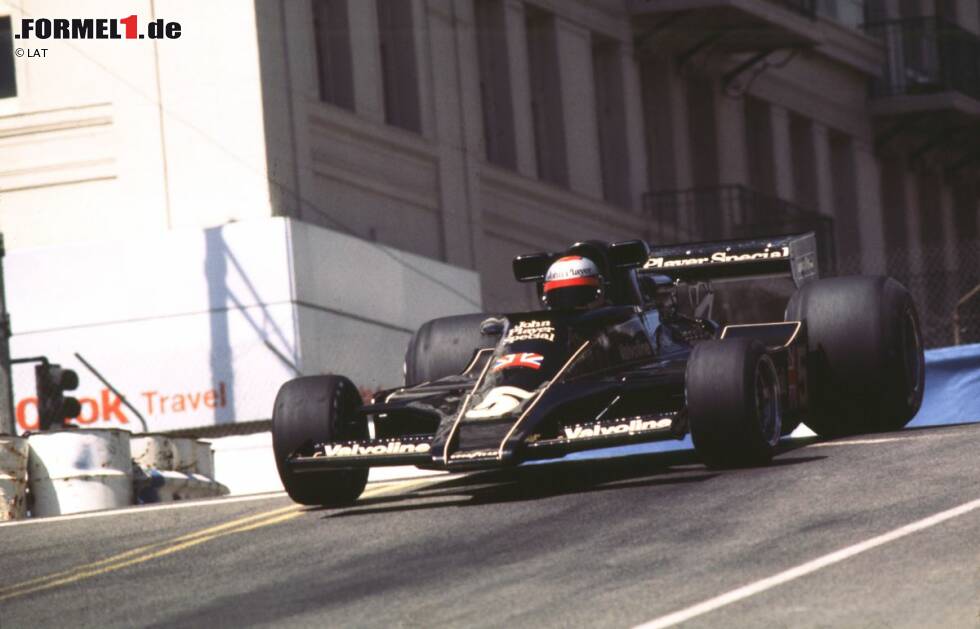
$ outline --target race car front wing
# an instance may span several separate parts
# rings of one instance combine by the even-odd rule
[[[678,438],[684,435],[680,413],[673,412],[662,414],[600,420],[564,426],[558,436],[545,438],[533,433],[524,439],[519,458],[505,456],[507,443],[502,443],[499,448],[454,451],[445,460],[443,448],[434,451],[434,435],[414,435],[390,438],[316,444],[313,456],[294,456],[287,463],[295,472],[308,472],[345,468],[405,465],[451,470],[493,466],[520,460],[555,458],[572,452]]]

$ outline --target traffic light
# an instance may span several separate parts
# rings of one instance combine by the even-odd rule
[[[65,391],[77,389],[79,381],[76,371],[61,368],[59,364],[45,363],[35,366],[36,385],[40,430],[47,430],[53,427],[62,427],[65,419],[79,416],[81,410],[79,401],[73,397],[64,396]]]

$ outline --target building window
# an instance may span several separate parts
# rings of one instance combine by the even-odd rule
[[[412,12],[414,3],[409,0],[377,0],[377,5],[381,66],[384,98],[385,118],[387,123],[414,132],[421,132],[421,115],[419,101],[418,76],[415,49],[415,37]]]
[[[350,34],[346,0],[313,0],[313,13],[319,80],[320,100],[351,110],[354,110],[352,68]]]
[[[486,158],[489,162],[512,169],[516,168],[516,152],[512,96],[510,82],[504,4],[502,0],[478,0],[475,5],[475,27],[477,42],[480,82],[480,89]]]
[[[531,104],[538,177],[545,181],[567,187],[568,181],[563,110],[561,100],[561,87],[557,51],[557,26],[553,15],[526,6],[526,31],[531,93]]]
[[[13,48],[11,20],[10,16],[0,17],[0,98],[7,98],[17,96]]]
[[[624,73],[622,53],[619,42],[593,35],[592,54],[601,168],[604,199],[608,202],[627,209],[632,205],[630,189],[623,78]]]

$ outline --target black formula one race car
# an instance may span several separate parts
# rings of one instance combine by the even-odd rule
[[[820,436],[829,437],[900,429],[917,413],[924,390],[924,361],[916,310],[907,290],[892,278],[859,276],[819,279],[813,233],[796,236],[649,248],[643,241],[577,243],[561,254],[540,253],[516,257],[513,264],[517,281],[536,282],[543,299],[551,287],[583,286],[595,299],[584,305],[510,314],[474,314],[429,320],[411,339],[405,361],[405,387],[380,392],[366,405],[351,380],[335,375],[301,377],[283,384],[275,401],[272,423],[274,453],[284,488],[295,502],[314,505],[352,504],[364,490],[370,466],[400,465],[452,471],[496,468],[583,450],[691,436],[697,454],[712,468],[767,465],[779,440],[803,421]]]

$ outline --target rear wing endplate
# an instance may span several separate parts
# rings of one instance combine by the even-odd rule
[[[741,240],[694,243],[651,247],[649,257],[640,270],[644,274],[663,275],[682,280],[700,280],[748,277],[762,275],[790,275],[797,287],[819,276],[815,234],[811,232],[805,234]]]

